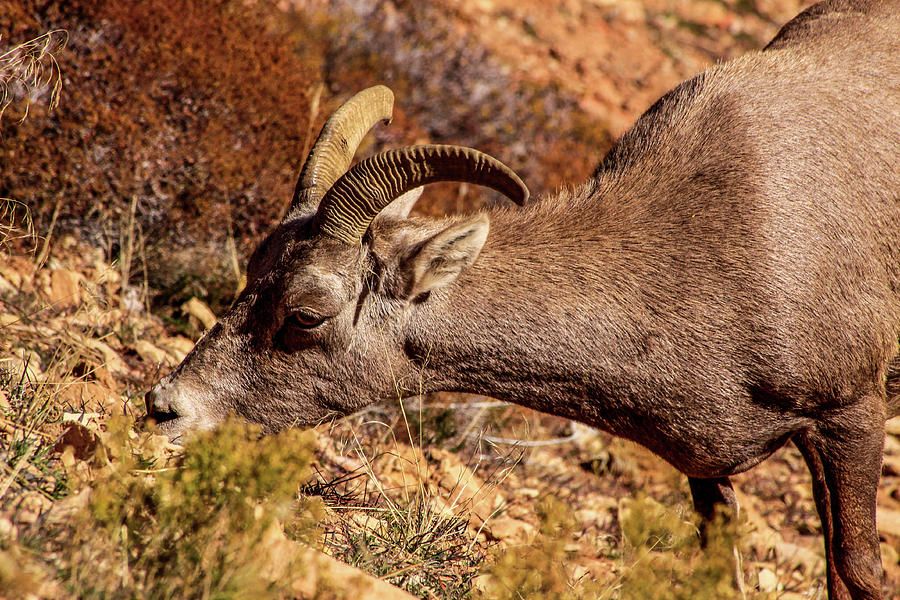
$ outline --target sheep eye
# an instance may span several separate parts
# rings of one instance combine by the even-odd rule
[[[288,323],[289,323],[303,329],[312,329],[317,327],[323,323],[327,318],[314,312],[306,310],[298,310],[291,314],[287,319]]]

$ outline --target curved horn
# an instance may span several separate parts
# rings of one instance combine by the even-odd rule
[[[523,205],[530,196],[527,187],[513,171],[495,158],[471,148],[443,145],[426,145],[409,147],[386,151],[361,161],[339,179],[326,194],[319,206],[317,218],[321,232],[349,244],[359,244],[368,227],[377,214],[392,201],[407,191],[426,184],[441,181],[456,181],[472,183],[489,187],[502,193],[518,204]]]
[[[293,195],[288,217],[294,216],[299,212],[311,212],[315,210],[319,202],[338,178],[346,172],[363,137],[379,121],[390,122],[394,97],[390,89],[382,85],[377,85],[361,91],[348,100],[330,116],[324,125],[304,164]]]

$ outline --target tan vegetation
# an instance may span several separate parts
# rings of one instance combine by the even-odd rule
[[[734,598],[730,572],[733,542],[742,547],[748,595],[760,598],[824,598],[824,557],[806,470],[797,452],[785,450],[735,482],[743,509],[741,524],[711,535],[708,550],[701,550],[685,479],[642,449],[551,417],[477,398],[442,395],[403,405],[388,404],[312,431],[265,438],[235,423],[182,449],[137,426],[148,384],[181,360],[209,324],[209,310],[228,305],[247,252],[286,206],[302,153],[321,121],[347,94],[372,83],[388,82],[402,98],[393,124],[362,144],[364,153],[398,142],[450,142],[478,146],[514,165],[537,194],[584,178],[623,125],[672,84],[715,60],[762,44],[798,7],[795,1],[563,2],[554,13],[544,2],[295,2],[287,14],[269,3],[228,0],[124,2],[39,2],[16,0],[0,5],[0,56],[9,58],[13,43],[55,53],[59,66],[30,71],[40,89],[64,85],[57,109],[45,93],[26,109],[15,91],[0,130],[0,257],[0,596],[52,598],[183,597],[362,597],[368,586],[357,573],[312,568],[308,544],[423,598]],[[888,591],[900,588],[900,428],[891,423],[878,512]],[[422,202],[427,213],[466,209],[491,200],[464,186],[440,186]],[[64,49],[40,35],[61,29],[70,37]],[[550,443],[516,448],[515,439]]]

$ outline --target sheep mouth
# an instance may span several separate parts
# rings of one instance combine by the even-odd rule
[[[154,432],[163,434],[168,437],[171,443],[178,444],[182,443],[188,420],[187,418],[175,412],[159,411],[149,411],[144,420],[144,427]]]
[[[170,422],[183,418],[180,414],[173,410],[160,410],[152,407],[148,409],[145,419],[146,422],[151,422],[161,427]]]

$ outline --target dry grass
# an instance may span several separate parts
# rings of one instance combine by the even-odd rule
[[[68,39],[68,33],[63,30],[53,30],[13,47],[0,55],[0,124],[7,108],[15,101],[22,101],[24,106],[21,112],[20,120],[24,120],[27,116],[30,105],[43,96],[49,94],[49,106],[52,110],[58,105],[62,84],[62,78],[57,56],[64,48]]]
[[[28,206],[23,202],[8,198],[0,198],[0,253],[4,252],[9,245],[33,242],[34,238],[34,226]]]
[[[302,490],[306,496],[320,498],[326,508],[326,517],[322,520],[324,548],[335,557],[402,588],[418,597],[454,599],[468,597],[472,582],[484,557],[484,547],[477,539],[470,527],[469,503],[457,503],[460,492],[455,485],[446,490],[434,484],[435,466],[420,445],[399,442],[384,421],[370,418],[339,424],[328,435],[330,442],[320,449],[317,476]],[[401,403],[382,412],[379,417],[394,416],[403,422],[405,413]]]

